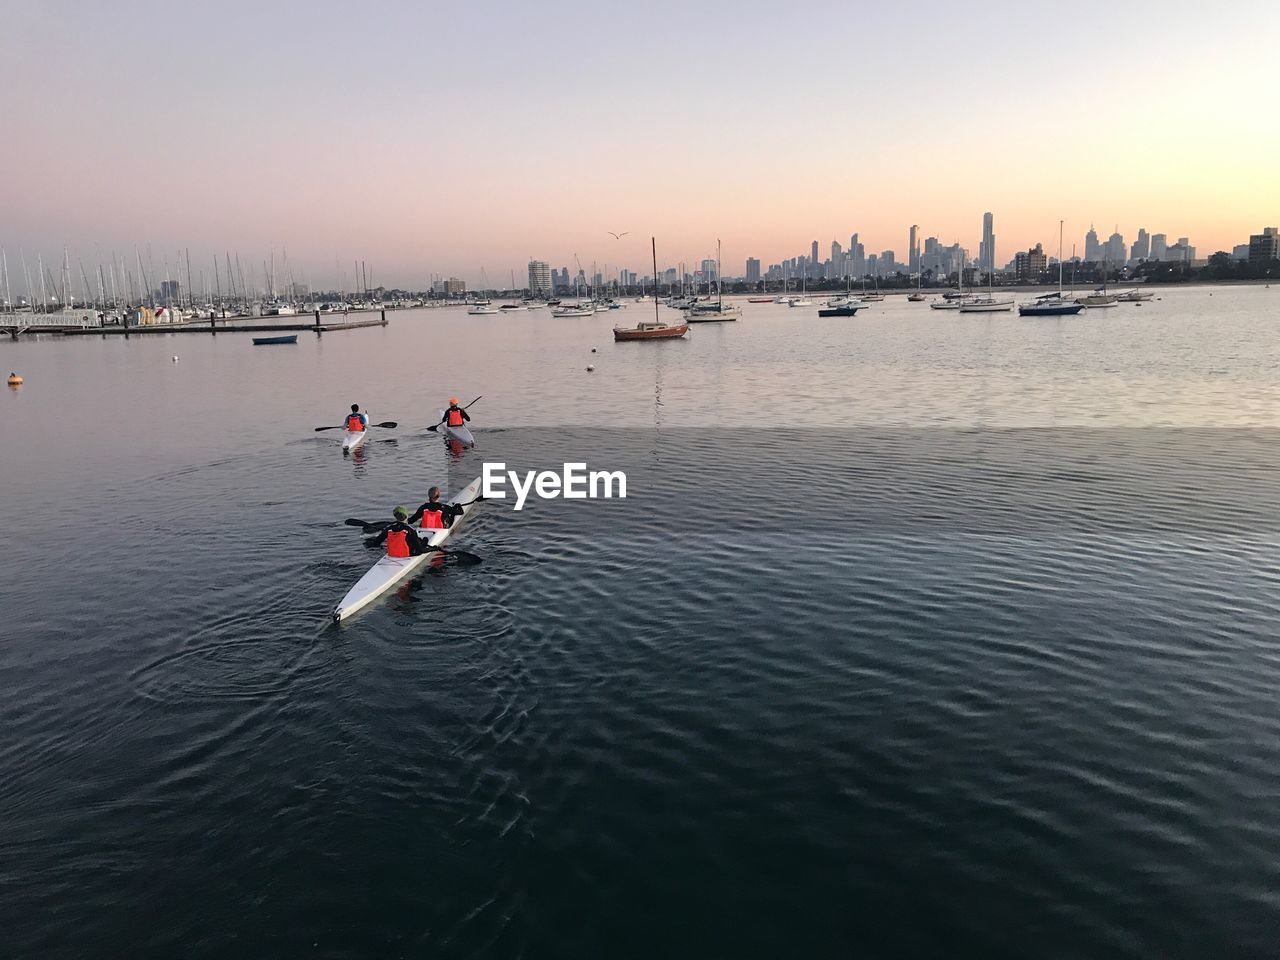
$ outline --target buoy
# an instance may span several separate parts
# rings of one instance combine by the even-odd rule
[[[586,368],[587,372],[593,372],[595,368],[594,369],[594,365],[588,365]]]
[[[172,358],[172,363],[173,361],[175,363],[179,361],[179,357],[175,354]]]
[[[22,377],[13,372],[11,372],[7,379],[7,384],[11,386],[21,386],[24,382]]]
[[[597,352],[596,348],[592,348],[591,351],[592,353],[596,353]]]

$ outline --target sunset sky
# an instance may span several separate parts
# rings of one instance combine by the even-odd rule
[[[1067,250],[1094,222],[1104,237],[1117,225],[1130,243],[1139,228],[1190,238],[1203,257],[1280,221],[1280,127],[1274,115],[1280,19],[1268,3],[911,3],[507,3],[74,3],[6,4],[0,54],[5,67],[0,243],[8,253],[60,258],[64,245],[88,265],[150,245],[154,261],[189,247],[194,267],[227,250],[259,265],[273,248],[314,284],[333,284],[363,258],[379,283],[420,287],[437,274],[503,283],[533,256],[573,268],[575,260],[648,270],[648,237],[656,234],[662,264],[711,256],[722,237],[726,274],[739,273],[748,254],[772,263],[858,231],[869,250],[906,253],[908,225],[977,250],[983,210],[994,212],[1000,262],[1037,240],[1056,253],[1058,219],[1067,220]]]

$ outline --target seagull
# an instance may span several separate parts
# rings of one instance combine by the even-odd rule
[[[615,233],[611,231],[606,231],[617,240],[619,240],[630,232]]]

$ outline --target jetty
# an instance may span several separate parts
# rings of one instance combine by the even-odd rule
[[[312,321],[266,322],[269,318],[217,318],[179,323],[135,325],[101,325],[96,319],[91,323],[67,323],[66,318],[41,314],[21,316],[14,322],[15,314],[0,315],[0,332],[7,333],[15,340],[24,334],[57,333],[63,336],[82,336],[123,337],[174,334],[209,334],[313,332],[317,334],[372,327],[385,327],[389,322],[384,309],[369,311],[332,314],[314,311]],[[59,322],[41,323],[47,316]]]

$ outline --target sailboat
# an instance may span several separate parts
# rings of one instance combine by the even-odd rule
[[[659,304],[656,297],[654,301],[655,313],[653,321],[642,321],[634,327],[613,327],[615,342],[662,339],[675,339],[684,337],[689,329],[687,322],[676,325],[666,323],[659,318]],[[656,238],[651,238],[654,276],[658,277],[656,261]]]
[[[927,299],[922,290],[922,280],[923,270],[917,264],[917,291],[911,294],[907,298],[909,302],[921,302]],[[916,257],[917,261],[920,258]]]
[[[819,317],[840,316],[854,316],[857,310],[864,306],[862,300],[852,295],[851,290],[851,276],[846,275],[846,293],[842,296],[826,300],[826,308],[819,310]]]
[[[1014,302],[1012,298],[996,298],[994,294],[994,263],[989,263],[988,268],[988,279],[989,287],[987,297],[972,297],[967,301],[961,301],[960,313],[980,313],[1007,312],[1011,310]]]
[[[721,273],[721,244],[718,238],[716,264],[717,268],[716,281],[717,298],[715,302],[694,303],[684,311],[684,318],[687,323],[706,322],[735,321],[739,319],[741,314],[740,309],[734,305],[724,306],[723,299]]]
[[[780,304],[789,304],[792,299],[789,294],[789,283],[786,264],[784,263],[783,267],[784,277],[784,289],[781,295],[775,298],[773,302]]]
[[[1064,273],[1064,264],[1062,255],[1063,243],[1062,238],[1063,222],[1060,221],[1059,275],[1059,291],[1055,294],[1044,295],[1031,302],[1020,304],[1018,310],[1020,316],[1061,316],[1078,314],[1084,309],[1084,305],[1066,298],[1063,291]]]
[[[960,310],[964,302],[963,281],[964,264],[962,259],[958,275],[958,283],[957,292],[953,293],[949,292],[943,295],[943,300],[930,303],[930,308],[934,310]]]
[[[791,298],[787,302],[790,307],[805,307],[812,306],[812,302],[807,297],[807,271],[802,276],[802,288],[800,296]]]
[[[1113,307],[1118,305],[1119,299],[1118,295],[1107,293],[1107,265],[1104,259],[1102,286],[1093,292],[1076,298],[1075,302],[1091,309]]]
[[[885,296],[879,292],[878,285],[878,267],[876,272],[873,276],[874,289],[872,293],[865,292],[865,277],[863,281],[863,292],[860,299],[865,303],[874,302],[884,302]]]

